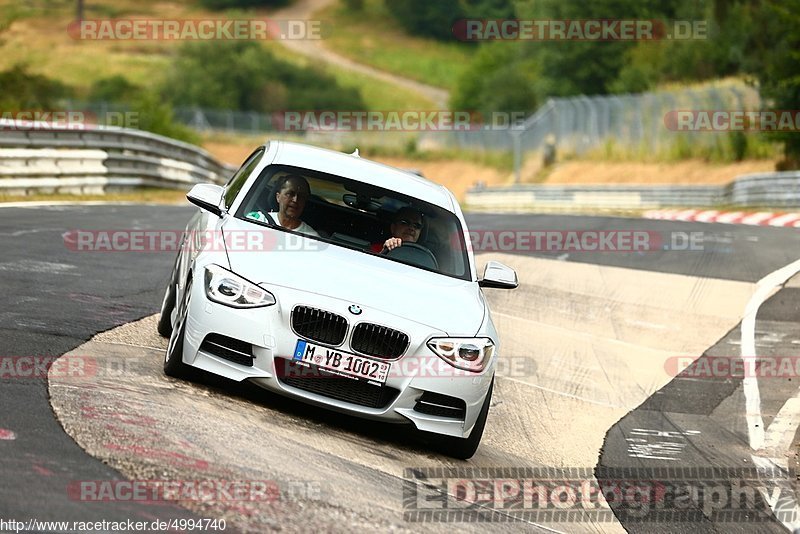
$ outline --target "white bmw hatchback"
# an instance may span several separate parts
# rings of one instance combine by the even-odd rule
[[[190,219],[162,304],[158,332],[169,339],[164,368],[168,376],[183,377],[190,366],[236,381],[247,381],[298,400],[368,419],[412,424],[418,429],[435,435],[433,440],[442,451],[457,458],[471,458],[480,443],[489,408],[499,347],[498,335],[481,288],[516,288],[516,272],[498,262],[488,262],[482,278],[478,279],[464,218],[456,198],[445,188],[413,174],[348,154],[287,142],[269,142],[251,155],[225,186],[197,184],[186,197],[201,209]]]

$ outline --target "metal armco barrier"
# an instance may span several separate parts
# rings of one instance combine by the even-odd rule
[[[800,171],[746,174],[726,185],[714,186],[655,185],[651,186],[600,185],[551,186],[545,185],[521,185],[508,187],[472,188],[467,192],[465,200],[466,208],[477,211],[505,211],[566,210],[578,208],[645,209],[672,207],[757,206],[800,208]]]
[[[235,169],[230,166],[219,162],[205,151],[192,145],[147,132],[132,129],[97,127],[78,129],[31,122],[24,130],[16,124],[0,120],[0,192],[21,195],[36,193],[100,193],[111,190],[150,187],[188,189],[194,184],[204,182],[224,183]]]

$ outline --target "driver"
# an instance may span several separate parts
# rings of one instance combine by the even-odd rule
[[[423,227],[423,218],[422,213],[415,209],[410,207],[404,207],[395,212],[389,228],[391,236],[384,243],[375,243],[371,245],[371,251],[383,254],[402,245],[404,242],[415,243],[418,241]]]

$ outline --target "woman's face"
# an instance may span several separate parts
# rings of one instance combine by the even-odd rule
[[[401,239],[401,241],[415,243],[419,238],[422,227],[422,218],[419,213],[407,212],[400,215],[392,224],[390,228],[392,235]]]

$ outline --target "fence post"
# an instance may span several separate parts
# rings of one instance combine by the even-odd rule
[[[522,131],[510,127],[509,132],[512,138],[514,154],[514,183],[517,184],[521,183],[521,168],[522,154],[521,137]]]

